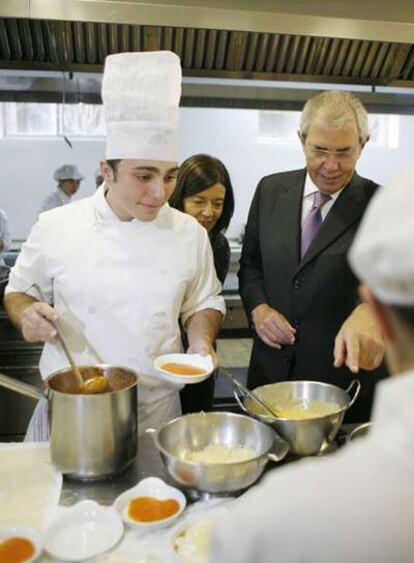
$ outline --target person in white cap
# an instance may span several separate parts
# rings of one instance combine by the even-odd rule
[[[175,186],[178,165],[176,132],[181,84],[181,70],[179,58],[171,52],[124,53],[107,57],[104,71],[102,93],[107,130],[106,158],[100,166],[105,182],[92,196],[40,216],[27,241],[11,274],[5,300],[6,311],[28,341],[45,341],[39,369],[44,378],[68,363],[56,339],[56,333],[50,321],[58,319],[77,364],[107,363],[131,368],[139,372],[138,411],[138,429],[141,434],[149,426],[157,428],[180,413],[179,387],[158,379],[153,363],[156,356],[182,351],[179,321],[186,327],[190,352],[215,355],[212,345],[225,312],[207,233],[193,218],[169,207],[167,201]],[[38,413],[29,427],[28,439],[43,433]],[[49,304],[39,302],[39,296],[32,286],[35,282],[41,287]]]
[[[275,469],[259,484],[219,513],[211,512],[210,562],[219,563],[365,563],[412,563],[414,559],[414,493],[413,480],[414,458],[414,172],[414,165],[410,172],[377,192],[368,208],[350,251],[350,263],[355,273],[362,281],[361,294],[372,308],[386,341],[386,358],[393,377],[379,383],[375,396],[372,426],[367,436],[351,442],[336,453]]]
[[[65,164],[56,169],[53,175],[54,180],[58,183],[57,188],[50,194],[46,197],[41,206],[40,211],[41,212],[70,203],[72,198],[78,191],[83,177],[76,166],[72,164]]]
[[[10,229],[9,222],[7,215],[3,209],[0,209],[0,267],[5,265],[4,257],[4,253],[10,249],[12,240],[11,237],[11,233]]]

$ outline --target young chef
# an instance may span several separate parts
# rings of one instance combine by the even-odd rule
[[[93,196],[42,214],[23,247],[10,278],[4,303],[9,316],[21,330],[26,341],[45,341],[40,364],[41,376],[45,378],[68,363],[56,338],[56,333],[50,321],[58,319],[76,362],[80,364],[108,363],[132,368],[139,373],[138,402],[139,433],[151,426],[156,428],[180,413],[178,388],[154,377],[153,359],[160,354],[182,351],[179,321],[186,327],[190,352],[214,354],[212,344],[221,324],[225,308],[215,270],[207,232],[192,218],[169,207],[166,202],[174,189],[177,171],[177,122],[181,83],[180,59],[171,52],[165,52],[124,53],[107,57],[104,71],[102,93],[107,130],[106,159],[101,166],[105,182]],[[38,413],[30,425],[27,439],[44,439],[46,426]],[[34,287],[36,282],[41,288],[49,303],[41,303]]]
[[[382,381],[377,388],[372,428],[368,436],[344,447],[334,455],[308,460],[272,471],[261,483],[235,502],[227,512],[214,518],[213,539],[210,561],[216,563],[300,563],[410,563],[414,561],[414,537],[413,533],[414,505],[413,471],[414,467],[414,236],[414,166],[410,174],[396,183],[380,190],[367,211],[350,253],[350,262],[355,272],[364,283],[360,293],[372,307],[386,340],[386,353],[390,371],[398,376]]]

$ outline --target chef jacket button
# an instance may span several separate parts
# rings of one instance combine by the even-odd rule
[[[94,315],[96,311],[95,307],[92,306],[88,308],[88,313],[93,315],[93,313]]]
[[[299,289],[301,286],[300,280],[296,279],[293,282],[293,288],[295,289]]]

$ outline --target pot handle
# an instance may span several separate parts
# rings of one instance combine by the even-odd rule
[[[233,389],[233,394],[236,401],[243,412],[249,415],[249,413],[244,405],[243,401],[241,400],[247,395],[242,394],[242,393],[238,387],[237,387]]]
[[[361,384],[359,380],[358,379],[354,379],[349,386],[349,387],[344,391],[350,395],[352,391],[352,389],[355,385],[355,391],[354,395],[351,399],[349,404],[348,405],[347,409],[348,409],[353,405],[359,394],[361,388]]]
[[[16,392],[34,399],[38,400],[46,396],[45,393],[40,390],[34,386],[20,381],[13,378],[0,373],[0,386],[4,387]]]
[[[281,437],[275,432],[274,443],[273,441],[272,451],[268,452],[267,454],[267,458],[275,462],[279,462],[285,457],[289,450],[290,446],[288,442]]]

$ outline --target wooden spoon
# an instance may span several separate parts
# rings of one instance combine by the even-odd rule
[[[68,347],[61,331],[58,325],[58,322],[50,321],[55,329],[59,340],[77,381],[80,391],[85,394],[97,394],[106,392],[108,386],[108,382],[105,376],[95,376],[84,381],[80,371]],[[38,292],[42,301],[47,302],[39,285],[34,283],[33,286]]]

